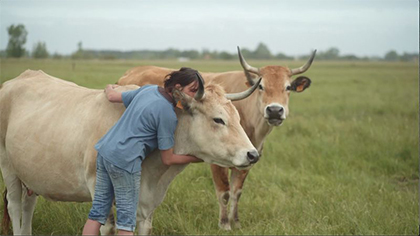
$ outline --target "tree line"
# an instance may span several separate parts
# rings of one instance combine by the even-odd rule
[[[0,57],[16,58],[25,57],[31,57],[37,59],[48,58],[59,59],[63,58],[80,59],[106,59],[104,60],[121,59],[150,60],[165,59],[192,60],[200,59],[233,60],[237,60],[237,53],[233,54],[225,51],[221,51],[204,49],[200,51],[196,50],[180,50],[171,48],[164,50],[138,50],[128,51],[106,50],[96,50],[84,49],[81,41],[77,45],[77,50],[69,55],[62,55],[57,53],[51,54],[49,53],[45,42],[37,42],[33,47],[31,52],[27,51],[24,47],[28,33],[24,25],[20,24],[16,26],[12,25],[7,28],[9,39],[6,50],[0,51]],[[382,57],[358,57],[351,54],[341,56],[338,48],[333,47],[323,51],[318,51],[316,58],[318,60],[345,60],[356,61],[360,60],[369,61],[418,61],[419,53],[407,53],[399,54],[394,50],[390,50]],[[242,53],[245,58],[257,60],[261,59],[264,60],[274,59],[281,60],[294,60],[298,59],[306,60],[310,54],[297,57],[290,56],[283,53],[272,54],[266,45],[262,42],[258,44],[255,50],[250,50],[246,48],[242,48]]]

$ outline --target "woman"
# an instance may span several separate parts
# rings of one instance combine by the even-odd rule
[[[107,97],[110,102],[124,103],[126,110],[118,121],[98,142],[95,147],[98,152],[97,161],[97,176],[94,197],[91,210],[83,230],[83,235],[98,235],[100,226],[105,224],[115,197],[117,212],[117,224],[118,234],[125,235],[133,235],[136,224],[136,213],[139,196],[141,169],[141,164],[145,157],[156,148],[160,149],[162,161],[165,165],[182,164],[203,161],[196,157],[188,155],[178,155],[173,153],[174,134],[177,123],[177,119],[174,108],[176,104],[172,93],[174,89],[180,90],[193,98],[198,88],[197,71],[189,68],[183,68],[168,75],[163,88],[153,85],[147,85],[135,90],[120,93],[114,89],[117,85],[107,85],[105,92]]]

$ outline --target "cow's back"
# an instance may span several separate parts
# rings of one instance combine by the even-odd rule
[[[120,117],[124,110],[123,105],[109,103],[101,90],[96,90],[84,88],[73,83],[58,79],[48,75],[41,71],[33,71],[27,70],[18,77],[3,84],[0,93],[0,107],[2,111],[0,118],[2,126],[1,135],[7,155],[0,157],[2,165],[8,165],[9,171],[13,172],[30,188],[36,193],[50,199],[64,201],[89,201],[91,196],[86,183],[86,172],[91,172],[94,176],[96,153],[93,146]]]
[[[177,70],[175,69],[153,66],[138,66],[131,69],[127,70],[121,78],[117,82],[117,84],[122,85],[134,85],[143,86],[149,84],[153,84],[158,85],[163,87],[164,81],[167,75]],[[226,92],[238,92],[243,91],[249,87],[245,86],[246,80],[242,71],[233,71],[231,72],[223,72],[219,73],[213,72],[199,72],[202,76],[206,83],[216,82],[217,84],[221,85]],[[237,84],[241,84],[243,86],[237,86]]]
[[[125,74],[118,80],[117,84],[122,85],[136,84],[137,85],[142,86],[150,84],[155,84],[163,87],[164,80],[166,76],[176,70],[174,69],[167,68],[152,66],[139,66],[126,71]]]

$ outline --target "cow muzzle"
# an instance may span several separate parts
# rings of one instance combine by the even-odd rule
[[[286,118],[286,114],[285,109],[282,105],[278,104],[271,104],[265,107],[265,119],[267,120],[268,124],[274,126],[278,126],[282,124],[282,123]]]
[[[250,164],[254,164],[259,161],[260,156],[257,150],[251,150],[253,151],[248,151],[247,154],[247,158],[250,163]]]
[[[250,169],[253,165],[254,164],[258,162],[260,158],[260,155],[256,149],[252,149],[254,150],[249,150],[246,154],[246,163],[242,163],[241,165],[235,165],[235,169],[236,168],[240,170],[245,170]]]

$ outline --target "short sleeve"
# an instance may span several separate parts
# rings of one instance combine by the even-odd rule
[[[135,96],[140,92],[142,88],[139,88],[139,89],[128,91],[123,92],[121,95],[122,95],[122,99],[123,103],[125,106],[127,108]]]
[[[166,150],[172,148],[174,145],[174,134],[176,129],[177,123],[177,118],[175,112],[171,106],[165,106],[160,109],[159,114],[158,120],[157,135],[158,146],[159,150]]]
[[[122,99],[123,103],[125,106],[127,108],[136,95],[144,89],[148,87],[153,86],[154,85],[146,85],[134,90],[133,90],[122,92]]]

